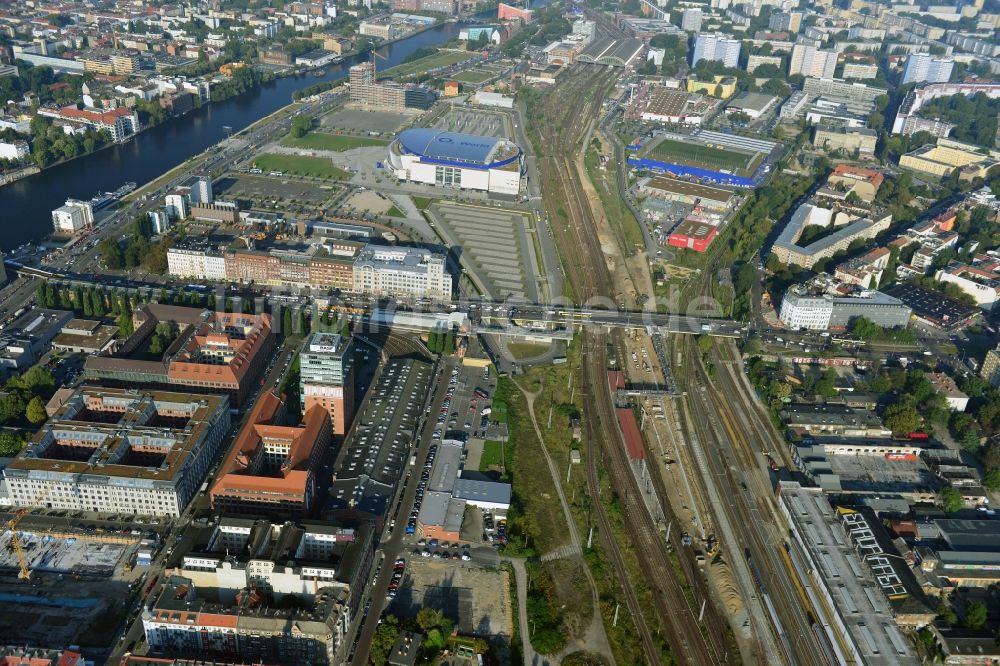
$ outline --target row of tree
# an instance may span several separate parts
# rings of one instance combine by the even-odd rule
[[[433,353],[438,354],[450,355],[455,352],[455,334],[454,330],[450,329],[446,331],[435,330],[428,334],[427,348]]]

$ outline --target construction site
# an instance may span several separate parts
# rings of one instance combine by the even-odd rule
[[[40,647],[64,647],[68,645],[103,648],[112,643],[126,616],[138,602],[136,595],[146,575],[147,566],[134,567],[138,551],[143,550],[143,556],[149,556],[154,548],[133,531],[107,531],[103,528],[77,528],[54,525],[51,519],[32,517],[22,523],[28,511],[23,508],[7,520],[0,538],[0,602],[4,602],[6,611],[0,615],[0,638],[13,639]]]

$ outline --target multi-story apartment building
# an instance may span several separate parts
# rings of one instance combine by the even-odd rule
[[[354,410],[354,346],[351,338],[331,333],[312,333],[300,355],[300,393],[303,411],[307,411],[317,404],[327,411],[332,422],[333,434],[344,435],[350,426]]]
[[[988,351],[980,368],[980,375],[995,387],[1000,387],[1000,344],[997,347]]]
[[[878,74],[878,65],[869,63],[859,62],[845,62],[843,72],[843,78],[848,79],[875,79]]]
[[[52,211],[52,218],[54,231],[59,234],[74,234],[86,228],[93,227],[94,223],[93,207],[92,203],[68,199],[64,205]]]
[[[158,652],[216,657],[247,663],[311,664],[326,665],[337,663],[338,649],[350,622],[348,607],[348,591],[344,586],[321,585],[317,580],[312,602],[302,608],[278,609],[266,603],[267,598],[251,585],[241,590],[230,603],[219,604],[214,593],[198,594],[198,586],[188,577],[170,575],[153,601],[143,611],[143,626],[149,649]]]
[[[228,398],[220,396],[84,386],[75,390],[33,437],[24,450],[3,471],[13,503],[17,506],[178,517],[199,487],[228,433],[230,422]]]
[[[903,84],[912,82],[945,83],[950,79],[954,65],[954,59],[937,57],[927,53],[914,53],[907,57],[906,63],[901,82]]]
[[[808,77],[825,78],[833,78],[839,53],[835,50],[823,50],[811,44],[794,44],[789,64],[789,75],[801,74]]]
[[[114,141],[120,143],[126,141],[139,131],[140,123],[136,111],[126,107],[119,107],[105,110],[97,109],[79,109],[74,105],[56,109],[43,107],[38,110],[39,115],[58,119],[74,125],[89,127],[100,130],[107,130]]]
[[[165,196],[165,206],[168,214],[172,219],[182,220],[187,218],[189,213],[188,208],[187,196],[179,192],[175,192]]]
[[[749,55],[747,62],[747,71],[752,73],[759,67],[763,65],[772,65],[780,68],[783,59],[779,56],[755,55]]]
[[[994,57],[1000,55],[1000,46],[995,39],[965,34],[955,31],[949,31],[946,39],[947,43],[954,46],[959,49],[979,56]]]
[[[732,39],[720,34],[702,34],[697,37],[692,57],[691,65],[693,66],[703,59],[707,60],[720,61],[727,67],[737,67],[740,54],[741,44],[740,40]]]
[[[770,15],[768,25],[769,30],[776,32],[782,32],[797,33],[801,30],[802,12],[775,12]]]
[[[348,645],[343,638],[359,610],[375,554],[375,530],[366,520],[354,527],[308,521],[273,523],[266,520],[223,516],[205,540],[198,539],[184,556],[176,573],[195,589],[211,590],[213,604],[205,606],[195,599],[185,622],[178,622],[158,596],[143,615],[143,625],[150,642],[182,653],[191,643],[177,626],[196,625],[197,656],[249,663],[316,664],[345,662]],[[276,613],[290,597],[302,604],[297,614]],[[324,609],[328,599],[336,598],[335,612],[327,613]],[[328,632],[318,625],[326,624]]]
[[[858,218],[844,211],[836,211],[818,206],[811,203],[803,203],[794,213],[772,246],[772,250],[783,263],[810,268],[821,259],[832,256],[842,250],[846,250],[854,240],[872,238],[889,228],[892,216],[883,212],[871,211],[871,218]],[[818,226],[838,229],[823,236],[806,246],[799,245],[799,240],[808,226]]]
[[[354,265],[354,292],[400,298],[430,298],[440,300],[450,300],[452,292],[452,279],[446,268],[446,257],[420,248],[395,248],[368,246],[359,253]]]
[[[686,31],[698,33],[701,29],[703,14],[702,9],[697,7],[689,7],[684,10],[682,15],[681,28]]]

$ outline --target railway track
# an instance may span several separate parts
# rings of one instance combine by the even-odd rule
[[[683,663],[699,665],[731,663],[725,652],[726,623],[716,616],[714,608],[706,608],[704,628],[699,622],[697,600],[682,584],[679,575],[688,578],[701,599],[708,597],[689,550],[677,551],[681,572],[677,571],[658,525],[647,509],[626,454],[626,450],[607,383],[606,334],[586,330],[584,340],[583,384],[590,397],[584,423],[587,434],[587,480],[601,543],[622,586],[623,598],[636,626],[647,663],[659,663],[663,659],[628,574],[625,561],[615,537],[610,518],[600,500],[600,464],[621,503],[624,525],[653,596],[653,605],[662,633],[676,658]],[[542,101],[540,111],[531,116],[537,126],[543,193],[556,239],[562,252],[567,281],[573,286],[577,302],[614,308],[617,294],[597,233],[597,221],[581,181],[576,159],[592,119],[600,113],[601,104],[614,82],[614,73],[604,68],[579,66],[574,68]],[[670,512],[662,486],[657,488],[665,510]],[[673,538],[679,540],[679,529]]]
[[[704,629],[698,620],[699,608],[693,595],[685,590],[675,573],[675,567],[658,525],[649,512],[627,457],[606,378],[606,337],[600,333],[586,332],[584,380],[595,393],[591,402],[597,427],[588,439],[593,449],[595,440],[604,444],[602,464],[617,491],[625,528],[635,547],[637,556],[644,571],[649,572],[647,583],[653,593],[654,603],[674,655],[685,664],[720,664],[728,662],[724,640],[725,632],[709,630],[707,623]],[[698,581],[701,576],[697,571],[685,570],[685,553],[677,542],[675,552],[687,580]],[[591,451],[590,458],[596,471],[596,451]],[[714,620],[714,610],[706,617]],[[679,534],[674,534],[674,539],[679,542]],[[670,507],[664,503],[664,510]]]
[[[803,605],[784,552],[784,528],[772,518],[776,513],[773,485],[764,462],[764,454],[771,455],[773,439],[764,429],[755,410],[739,387],[717,388],[702,364],[698,350],[689,341],[685,355],[689,381],[688,401],[692,417],[689,425],[704,444],[713,443],[713,455],[705,456],[713,477],[724,495],[731,497],[729,509],[737,543],[722,544],[730,553],[732,559],[746,557],[755,572],[766,572],[769,576],[755,573],[754,578],[769,615],[772,637],[757,637],[765,645],[778,646],[788,664],[823,664],[817,652],[820,648],[812,631],[813,617]],[[733,367],[728,363],[716,363],[717,374],[725,372],[732,381]]]

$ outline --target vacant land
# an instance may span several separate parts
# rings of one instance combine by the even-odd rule
[[[759,156],[723,148],[710,148],[702,144],[684,142],[671,139],[663,139],[649,151],[648,156],[652,158],[680,164],[712,169],[724,169],[745,174],[751,171],[751,164],[759,161]]]
[[[534,358],[540,356],[548,351],[551,347],[545,344],[516,342],[512,342],[507,344],[509,352],[518,360],[525,360]]]
[[[458,74],[453,77],[457,82],[475,85],[483,82],[496,75],[494,73],[481,70],[468,70]]]
[[[403,77],[416,75],[431,70],[459,63],[474,57],[472,53],[461,51],[439,51],[438,53],[406,63],[397,66],[380,73],[383,77]]]
[[[328,159],[306,156],[271,154],[259,154],[254,161],[254,166],[267,172],[275,171],[285,174],[301,175],[335,179],[349,179],[349,173],[333,165]]]
[[[387,145],[388,141],[382,139],[332,134],[323,132],[311,132],[300,138],[289,137],[284,143],[289,146],[339,152],[364,147],[378,147]]]
[[[509,585],[507,579],[509,575],[506,571],[484,569],[451,562],[428,561],[413,557],[409,562],[403,584],[399,590],[399,594],[389,605],[390,612],[410,617],[415,616],[420,609],[427,606],[440,610],[455,623],[460,633],[487,638],[499,637],[505,640],[512,635],[514,622],[512,605],[508,596]]]

